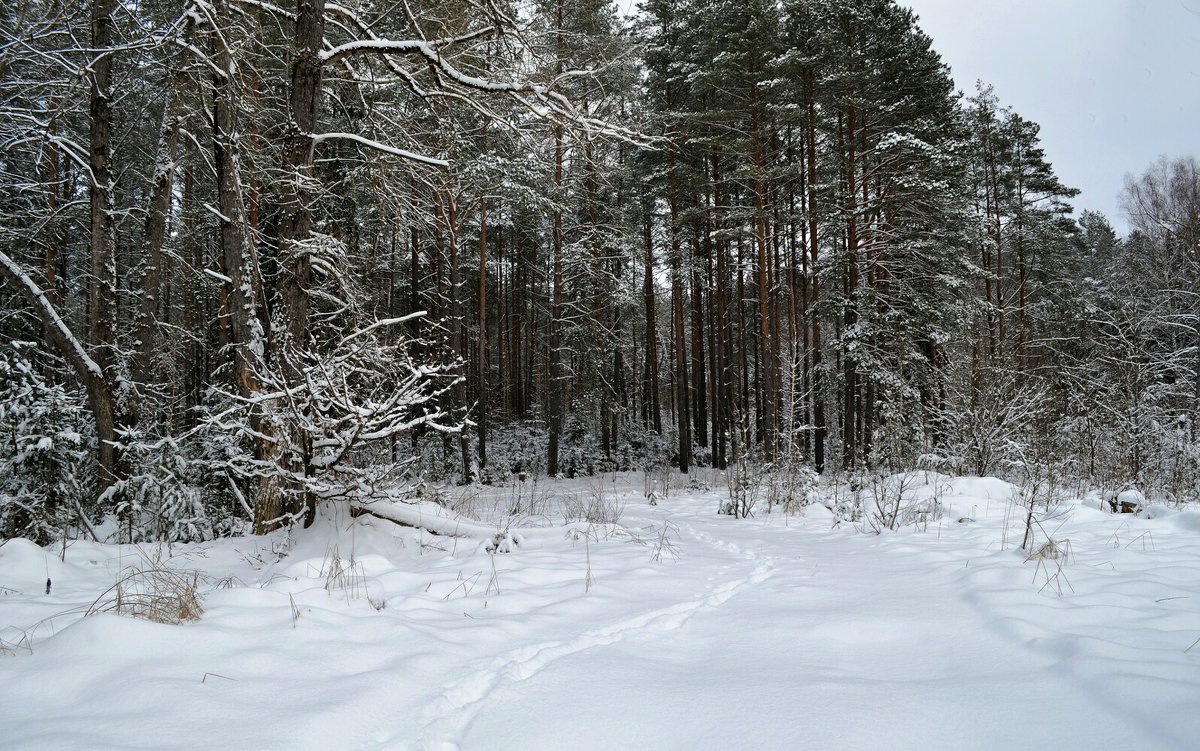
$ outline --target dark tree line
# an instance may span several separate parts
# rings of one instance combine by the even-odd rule
[[[162,0],[130,6],[105,1],[20,0],[0,8],[0,331],[0,533],[42,539],[113,516],[126,537],[185,539],[311,520],[321,500],[402,497],[419,476],[502,483],[514,472],[568,475],[673,464],[681,470],[751,461],[768,473],[809,464],[819,472],[862,472],[925,465],[979,473],[1027,472],[1034,465],[1108,486],[1131,485],[1180,501],[1197,495],[1200,404],[1200,201],[1194,160],[1165,161],[1125,186],[1132,236],[1120,239],[1101,215],[1070,216],[1073,191],[1055,176],[1032,123],[1002,106],[986,85],[964,99],[912,13],[889,0],[647,0],[631,23],[602,0],[430,0],[393,7],[314,0]]]

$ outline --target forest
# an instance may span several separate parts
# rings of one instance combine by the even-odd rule
[[[107,518],[121,541],[197,541],[312,522],[322,502],[429,497],[438,483],[503,486],[515,477],[581,477],[616,471],[708,468],[793,483],[876,477],[909,468],[1045,482],[1068,481],[1179,505],[1200,499],[1200,176],[1194,157],[1164,157],[1121,185],[1127,234],[1097,212],[1072,210],[1077,191],[1056,176],[1035,124],[1003,104],[986,83],[961,93],[913,12],[891,0],[645,0],[630,19],[605,0],[301,0],[289,5],[266,0],[11,0],[0,5],[0,538],[95,537]]]

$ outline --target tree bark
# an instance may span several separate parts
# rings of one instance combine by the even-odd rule
[[[481,195],[479,199],[480,209],[480,240],[479,269],[477,287],[477,326],[476,379],[478,458],[480,469],[487,466],[487,438],[489,403],[486,360],[488,335],[487,318],[487,258],[488,244],[487,199]]]
[[[548,426],[547,473],[551,478],[559,475],[559,446],[563,423],[563,393],[566,377],[561,354],[564,297],[563,254],[564,237],[562,211],[556,207],[552,219],[552,280],[549,349],[549,378],[547,400]],[[564,155],[563,130],[561,125],[554,125],[554,179],[556,190],[561,196],[564,173]],[[562,12],[560,3],[559,13],[560,21]]]
[[[689,472],[691,463],[691,430],[690,385],[688,377],[688,358],[685,328],[683,293],[682,246],[678,224],[678,188],[674,171],[674,152],[672,152],[672,170],[669,199],[672,277],[672,313],[674,336],[674,349],[675,371],[674,375],[676,400],[675,407],[678,435],[678,463],[681,473]]]
[[[753,105],[751,133],[754,182],[757,312],[758,324],[758,352],[760,360],[758,389],[760,408],[759,423],[765,458],[769,461],[775,459],[778,440],[778,427],[775,403],[778,393],[774,376],[776,354],[773,347],[773,331],[771,309],[771,280],[768,253],[767,192],[761,114],[757,105],[757,89],[752,96]]]
[[[309,295],[311,280],[311,261],[307,245],[311,239],[315,148],[315,137],[320,104],[322,73],[321,53],[324,34],[324,16],[325,0],[297,0],[294,51],[290,77],[289,106],[290,115],[288,144],[285,150],[278,243],[282,267],[281,282],[287,338],[284,344],[283,356],[284,372],[290,386],[299,385],[302,353],[307,350]],[[286,473],[297,478],[312,476],[312,451],[306,431],[296,429],[286,431],[298,445],[288,447],[281,455]],[[317,498],[306,488],[289,488],[289,511],[296,513],[303,511],[305,528],[315,520]]]
[[[234,380],[239,393],[245,399],[260,392],[259,371],[268,347],[258,315],[256,291],[260,289],[258,270],[247,228],[247,217],[238,146],[236,65],[226,37],[229,14],[228,0],[214,0],[213,6],[218,23],[225,27],[209,36],[214,64],[213,123],[213,142],[219,213],[219,243],[223,272],[230,281],[225,284],[223,295],[226,301],[234,358]],[[254,522],[256,533],[265,533],[276,526],[281,509],[277,483],[271,477],[264,477],[260,482]],[[250,428],[258,437],[256,455],[259,460],[270,460],[277,451],[275,429],[263,404],[256,404],[250,408]]]
[[[851,106],[846,113],[845,140],[848,151],[845,164],[846,228],[846,304],[843,318],[844,336],[851,335],[851,330],[857,322],[857,294],[859,283],[858,251],[859,247],[858,225],[857,168],[857,110]],[[859,411],[859,392],[857,360],[850,352],[843,355],[844,371],[843,431],[843,469],[853,470],[858,462],[857,446]]]
[[[303,348],[307,334],[308,312],[308,289],[311,279],[311,266],[309,256],[303,246],[310,238],[312,225],[311,208],[314,197],[312,190],[315,143],[313,137],[316,131],[322,76],[321,52],[324,29],[324,0],[297,0],[294,57],[291,67],[289,106],[290,116],[288,143],[284,155],[279,242],[279,249],[285,261],[282,283],[291,347]]]
[[[806,120],[807,177],[808,240],[811,275],[811,294],[809,308],[811,335],[811,381],[813,412],[813,451],[814,467],[818,473],[824,472],[826,428],[823,387],[823,358],[819,306],[821,295],[819,267],[819,240],[816,190],[817,182],[816,159],[816,116],[813,72],[807,71],[804,86],[807,113]]]
[[[662,426],[659,390],[658,353],[653,241],[652,235],[653,223],[653,202],[647,195],[643,195],[643,234],[644,256],[643,301],[646,321],[643,417],[653,428],[656,434],[662,435]]]
[[[164,246],[167,234],[173,192],[179,129],[179,119],[173,114],[175,95],[182,83],[179,75],[174,75],[166,90],[152,190],[144,227],[142,283],[142,299],[139,314],[139,326],[138,381],[147,385],[154,376],[153,358],[157,349]]]
[[[115,0],[94,0],[91,7],[91,45],[96,54],[90,65],[89,191],[90,239],[90,267],[87,341],[90,355],[100,369],[103,379],[111,384],[116,363],[117,276],[113,214],[112,136],[113,120],[113,47],[116,41]],[[93,406],[99,430],[103,424],[109,437],[100,439],[100,485],[105,488],[122,475],[120,452],[112,439],[114,422],[127,422],[131,416],[116,417],[125,408],[116,404],[110,391],[108,399],[99,401]]]

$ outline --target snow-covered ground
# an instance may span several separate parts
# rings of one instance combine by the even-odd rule
[[[160,549],[72,542],[64,552],[12,539],[0,549],[0,747],[15,749],[443,749],[916,749],[1193,749],[1200,745],[1200,643],[1200,584],[1200,512],[1161,510],[1147,518],[1110,514],[1076,501],[1039,514],[1042,557],[1030,560],[1019,550],[1025,519],[1000,480],[921,477],[910,490],[928,512],[935,494],[942,510],[896,532],[869,534],[814,504],[801,515],[759,512],[743,521],[715,514],[724,489],[674,490],[649,506],[639,475],[477,493],[462,504],[493,523],[517,505],[524,523],[543,526],[494,556],[478,540],[440,537],[334,508],[310,530]],[[198,571],[203,617],[180,626],[116,615],[113,586],[132,567]],[[621,514],[618,523],[562,522],[587,506]],[[138,591],[134,579],[122,604]]]

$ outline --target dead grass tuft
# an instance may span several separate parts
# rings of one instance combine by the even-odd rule
[[[160,564],[127,566],[115,584],[99,596],[85,611],[85,616],[108,612],[158,623],[177,625],[199,619],[204,612],[198,593],[201,578],[199,572],[175,570]]]

